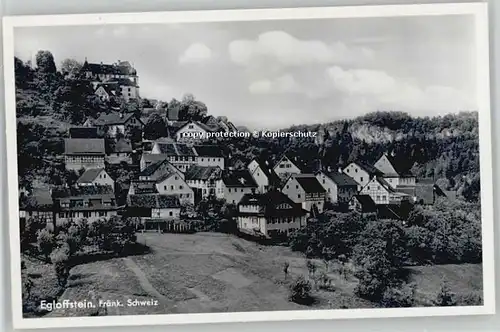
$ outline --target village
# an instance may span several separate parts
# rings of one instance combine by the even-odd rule
[[[205,139],[211,132],[235,133],[240,130],[227,119],[206,115],[200,120],[180,121],[175,111],[162,109],[159,103],[143,109],[141,113],[116,110],[101,114],[97,119],[89,118],[82,125],[69,128],[69,138],[65,138],[63,159],[66,170],[78,172],[79,177],[74,185],[50,186],[43,190],[20,190],[20,221],[36,217],[55,227],[69,222],[84,219],[90,222],[119,215],[138,219],[137,229],[163,232],[188,230],[185,218],[197,218],[185,213],[204,200],[222,200],[235,207],[234,219],[239,232],[258,237],[269,238],[286,236],[306,225],[309,220],[328,210],[376,215],[380,218],[405,220],[413,205],[433,205],[438,197],[453,199],[455,193],[441,188],[431,179],[415,177],[407,165],[403,166],[393,154],[384,152],[373,165],[361,160],[351,162],[339,169],[305,167],[298,159],[285,151],[279,159],[273,161],[257,158],[237,169],[227,166],[228,161],[219,147]],[[92,63],[85,61],[79,73],[91,83],[95,94],[102,102],[118,96],[127,102],[139,99],[139,78],[136,70],[125,60],[114,64]],[[110,174],[110,168],[130,167],[135,170],[124,202],[117,198],[115,179]],[[152,140],[144,138],[142,132],[150,114],[161,115],[166,125],[165,136]]]

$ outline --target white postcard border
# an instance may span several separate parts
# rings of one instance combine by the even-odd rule
[[[454,4],[391,5],[263,9],[184,11],[136,13],[51,15],[35,16],[18,16],[4,17],[3,22],[4,77],[5,81],[6,125],[9,225],[11,269],[11,291],[14,329],[70,327],[201,324],[206,323],[278,321],[402,317],[480,315],[495,314],[494,237],[492,144],[490,102],[490,85],[488,19],[487,2]],[[109,316],[104,317],[44,318],[23,318],[21,292],[22,288],[20,258],[20,245],[18,194],[15,81],[14,70],[14,31],[16,27],[93,25],[108,24],[144,24],[278,20],[341,18],[424,16],[431,15],[474,15],[476,23],[476,41],[477,81],[479,113],[482,237],[483,263],[483,306],[367,309],[315,310],[184,314]]]

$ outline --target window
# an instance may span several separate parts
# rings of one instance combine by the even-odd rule
[[[370,190],[370,186],[368,186],[367,189]]]
[[[363,177],[360,177],[360,181],[363,182]]]
[[[298,187],[300,186],[296,185],[296,189],[300,188]]]
[[[289,185],[286,185],[286,189],[289,189]]]
[[[330,187],[329,189],[328,187],[328,193],[332,192],[331,191]]]
[[[380,201],[381,200],[381,196],[379,195],[377,195],[376,198],[377,201]]]
[[[183,188],[182,184],[181,186],[180,184],[179,189],[182,190]]]
[[[183,198],[183,195],[182,192],[179,196],[179,198]]]
[[[383,201],[387,201],[387,196],[385,195],[383,195],[382,198]]]
[[[101,217],[107,216],[107,212],[105,211],[100,211],[99,214],[100,218]]]
[[[355,169],[355,173],[359,172],[357,171],[359,170]]]
[[[89,211],[84,211],[83,213],[83,217],[86,218],[91,217],[91,212]]]
[[[178,176],[175,176],[175,180],[178,180]]]
[[[169,213],[169,216],[173,216],[173,212],[171,210]]]
[[[379,186],[376,188],[379,190],[382,188]]]
[[[167,186],[165,184],[164,188],[165,192],[167,190]]]
[[[231,193],[231,188],[230,189],[229,187],[228,192]]]
[[[301,198],[301,194],[298,194],[297,197],[300,198]]]
[[[204,158],[201,158],[202,163],[204,160]]]
[[[242,192],[245,190],[242,188],[239,190]]]
[[[59,214],[59,218],[64,218],[64,213],[62,212],[60,213]]]
[[[171,185],[171,190],[174,190],[174,185]]]
[[[194,129],[194,125],[189,125],[188,128],[190,129]]]

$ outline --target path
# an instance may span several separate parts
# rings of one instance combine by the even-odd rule
[[[142,270],[133,260],[126,256],[123,260],[126,266],[135,274],[138,279],[141,286],[146,292],[152,296],[156,297],[160,302],[166,306],[170,307],[171,313],[177,312],[177,307],[174,302],[169,299],[159,292],[150,282],[146,275]]]

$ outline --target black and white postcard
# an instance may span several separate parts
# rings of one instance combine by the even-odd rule
[[[172,324],[448,315],[494,314],[493,207],[487,5],[483,3],[411,5],[37,16],[13,16],[4,18],[4,64],[6,87],[6,119],[12,300],[15,328]]]

